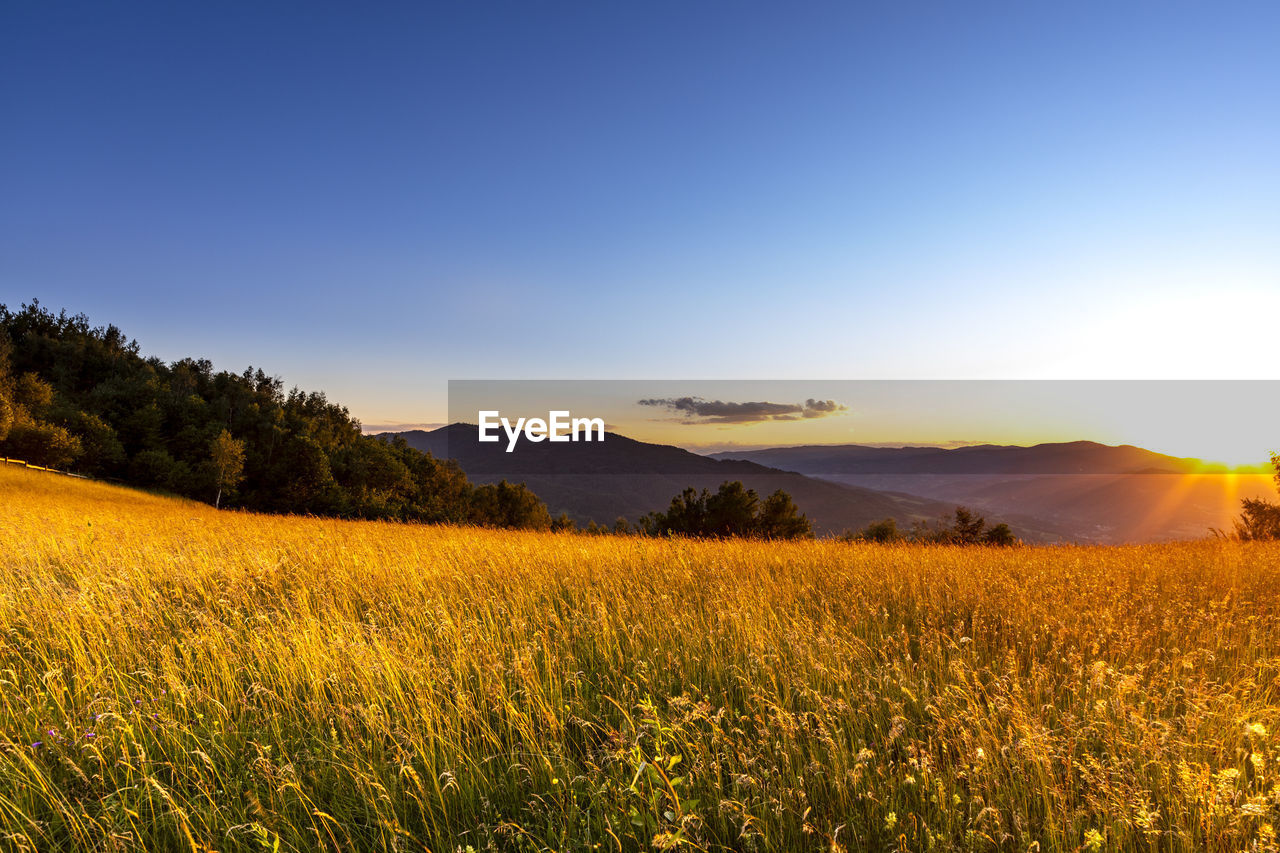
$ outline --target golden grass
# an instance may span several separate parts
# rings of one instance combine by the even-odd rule
[[[643,540],[254,516],[0,465],[0,847],[33,850],[553,850],[562,849],[927,850],[1273,849],[1280,781],[1278,603],[1280,547],[1219,542],[1115,548],[973,549]]]

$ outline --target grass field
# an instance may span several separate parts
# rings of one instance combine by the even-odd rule
[[[768,850],[1273,850],[1280,809],[1280,547],[1219,542],[1115,548],[964,549],[809,543],[708,543],[422,527],[246,515],[59,476],[0,468],[0,850],[632,850],[662,848]]]

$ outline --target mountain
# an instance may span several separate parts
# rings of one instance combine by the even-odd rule
[[[859,445],[816,445],[772,448],[749,451],[729,451],[709,455],[718,459],[746,459],[790,470],[829,474],[1014,474],[1018,475],[1073,474],[1192,473],[1203,467],[1199,460],[1173,457],[1130,445],[1111,446],[1089,441],[1046,443],[1031,446],[1001,445],[978,445],[953,448],[923,447],[874,447]]]
[[[892,516],[905,525],[915,520],[932,520],[955,510],[953,504],[826,481],[744,460],[717,460],[670,446],[645,443],[609,432],[603,442],[553,443],[521,442],[512,453],[506,453],[506,443],[479,443],[477,426],[458,423],[435,430],[379,434],[384,440],[400,434],[410,446],[441,458],[454,458],[473,483],[523,482],[545,502],[554,516],[564,511],[580,525],[592,520],[609,525],[620,516],[632,521],[651,511],[666,510],[672,498],[687,487],[715,490],[722,482],[739,480],[763,497],[779,488],[789,493],[820,535],[859,529],[874,521]]]
[[[1031,447],[986,445],[949,449],[929,447],[882,448],[857,445],[783,447],[712,454],[719,460],[753,461],[841,484],[910,493],[934,500],[961,503],[1000,518],[1049,529],[1075,541],[1120,542],[1202,537],[1212,528],[1229,529],[1240,508],[1240,498],[1273,494],[1273,485],[1269,475],[1206,471],[1198,460],[1173,457],[1130,445],[1113,446],[1081,441],[1039,444]]]

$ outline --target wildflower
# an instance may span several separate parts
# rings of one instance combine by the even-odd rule
[[[1090,853],[1097,853],[1103,849],[1105,840],[1103,835],[1096,829],[1088,829],[1084,835],[1084,849]]]
[[[1267,729],[1262,723],[1250,723],[1245,726],[1245,730],[1246,734],[1256,737],[1265,737],[1267,734]]]
[[[885,826],[886,830],[893,830],[897,822],[897,817],[896,812],[889,812],[885,818]]]
[[[41,741],[36,741],[31,744],[31,748],[34,749],[41,747],[44,743]]]

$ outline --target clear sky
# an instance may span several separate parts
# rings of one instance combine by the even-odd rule
[[[63,3],[53,0],[0,6],[0,302],[40,301],[122,327],[152,355],[210,357],[220,369],[260,366],[292,385],[324,390],[369,424],[443,421],[448,378],[1276,378],[1275,328],[1280,306],[1280,5],[1273,2],[498,3]]]

